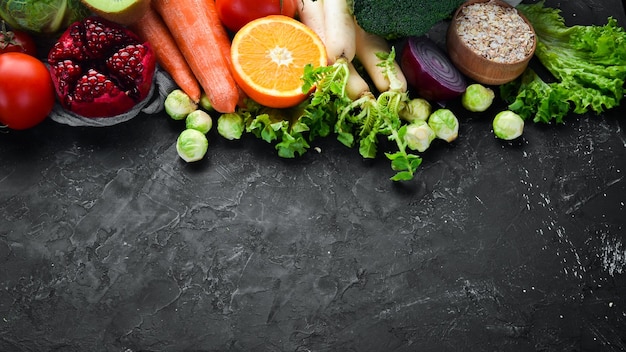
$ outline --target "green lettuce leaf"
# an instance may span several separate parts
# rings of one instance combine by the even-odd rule
[[[626,31],[610,16],[604,26],[592,25],[587,26],[579,25],[567,27],[559,9],[545,7],[543,1],[533,4],[521,4],[517,7],[530,21],[537,35],[537,43],[535,55],[546,69],[552,74],[554,82],[546,82],[530,68],[514,81],[501,86],[501,96],[510,104],[509,108],[517,113],[525,119],[531,118],[536,122],[563,122],[563,118],[570,113],[583,114],[590,111],[599,113],[619,105],[624,95],[624,82],[626,78]]]

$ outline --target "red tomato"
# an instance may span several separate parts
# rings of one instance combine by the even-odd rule
[[[285,15],[293,18],[296,15],[298,0],[216,0],[215,2],[218,14],[224,26],[234,33],[246,24],[251,21],[258,18],[270,15]]]
[[[34,57],[27,54],[16,52],[0,54],[0,123],[12,129],[20,130],[30,128],[40,123],[48,116],[54,105],[56,97],[51,77],[47,68],[43,62]]]
[[[2,25],[2,29],[0,32],[0,54],[8,52],[22,52],[28,54],[32,56],[36,56],[37,52],[36,44],[34,40],[28,33],[21,31],[16,30],[8,31]]]

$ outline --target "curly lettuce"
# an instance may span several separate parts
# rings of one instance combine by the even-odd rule
[[[604,26],[585,25],[566,26],[559,9],[545,7],[542,1],[534,4],[520,4],[517,8],[526,16],[533,26],[537,37],[536,56],[544,67],[552,74],[554,81],[546,82],[536,72],[529,68],[516,80],[501,86],[501,96],[510,104],[509,108],[517,113],[525,119],[531,118],[536,122],[548,123],[552,122],[563,123],[564,117],[571,113],[582,114],[592,111],[598,114],[619,105],[624,95],[624,83],[626,79],[626,31],[610,16]]]
[[[239,108],[238,113],[244,122],[246,131],[263,140],[274,145],[280,157],[291,158],[304,154],[310,147],[309,142],[318,137],[326,137],[334,133],[338,141],[349,148],[358,145],[360,155],[364,158],[377,158],[379,138],[384,137],[396,143],[397,148],[396,152],[386,152],[385,155],[391,163],[391,169],[397,172],[390,179],[394,181],[407,181],[413,178],[422,161],[421,156],[410,153],[405,138],[407,126],[402,124],[400,115],[409,100],[408,93],[401,89],[401,84],[397,80],[395,68],[395,48],[389,53],[376,53],[380,61],[378,65],[390,83],[390,89],[375,96],[371,91],[354,100],[348,97],[347,90],[349,74],[348,60],[339,59],[331,65],[316,67],[306,64],[303,75],[303,92],[308,92],[315,88],[307,100],[297,106],[286,109],[270,109],[250,100],[246,102],[245,108]]]

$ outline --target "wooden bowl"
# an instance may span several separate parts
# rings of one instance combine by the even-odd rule
[[[490,3],[507,8],[514,8],[502,0],[469,0],[460,6],[455,12],[447,32],[446,43],[448,54],[451,60],[460,71],[468,77],[479,83],[490,85],[498,85],[510,82],[522,74],[534,54],[536,47],[536,35],[532,26],[528,19],[519,12],[516,12],[523,21],[527,23],[532,34],[529,40],[532,40],[531,48],[523,58],[519,57],[515,59],[509,58],[506,59],[480,54],[477,49],[473,49],[463,38],[460,34],[457,29],[463,9],[475,3]],[[504,46],[509,45],[509,48],[519,47],[519,45],[510,45],[506,40]]]

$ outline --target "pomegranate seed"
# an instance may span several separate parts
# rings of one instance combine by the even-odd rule
[[[94,99],[117,90],[117,88],[114,83],[103,74],[98,72],[91,68],[87,73],[80,78],[77,83],[74,95],[76,101],[85,102],[93,101]]]

